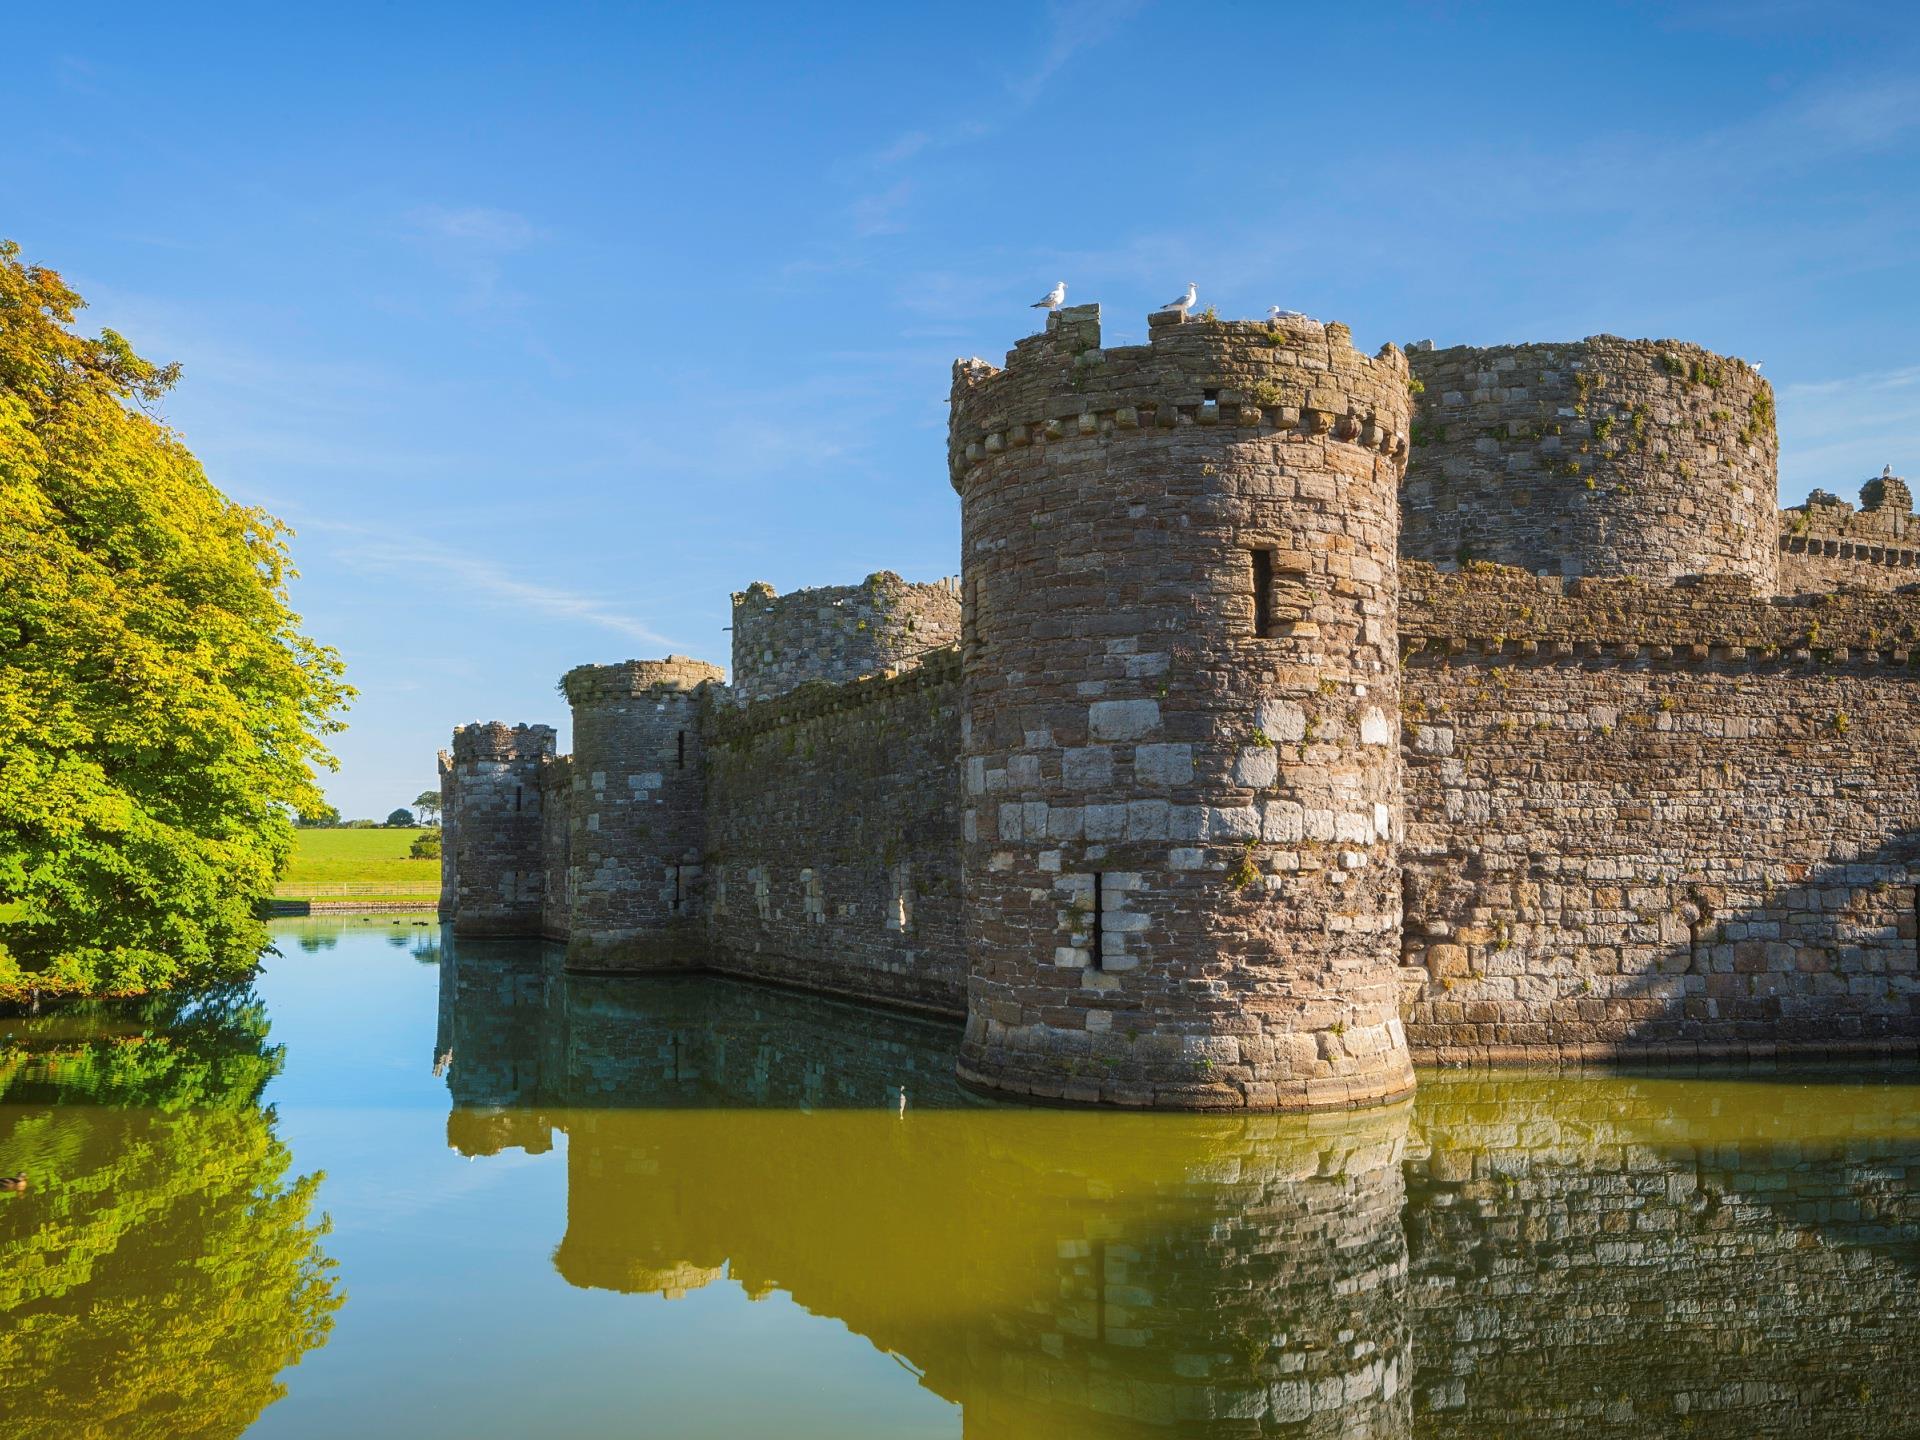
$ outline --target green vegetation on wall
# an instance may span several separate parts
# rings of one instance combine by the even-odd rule
[[[340,727],[335,714],[350,696],[337,655],[305,638],[287,604],[288,532],[274,517],[227,500],[153,410],[178,374],[142,359],[112,330],[89,340],[71,329],[81,299],[54,272],[21,263],[16,245],[0,242],[0,657],[0,998],[25,992],[123,994],[213,983],[250,972],[266,934],[255,917],[289,857],[293,815],[323,808],[313,772],[332,763],[322,737]]]

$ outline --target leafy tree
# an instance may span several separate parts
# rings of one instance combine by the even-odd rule
[[[404,808],[397,808],[387,816],[385,823],[388,827],[399,828],[409,828],[415,825],[415,818],[411,810]]]
[[[308,828],[331,828],[341,825],[341,815],[337,808],[330,805],[322,805],[305,815],[296,819],[296,825]]]
[[[442,857],[442,837],[437,831],[427,830],[416,836],[412,842],[409,853],[411,858],[437,859]]]
[[[423,823],[433,824],[441,807],[441,794],[436,790],[425,790],[412,803],[412,808],[420,814]]]
[[[266,939],[256,914],[291,854],[291,817],[322,809],[314,767],[333,765],[323,740],[349,696],[337,655],[301,635],[287,602],[288,530],[268,514],[227,500],[153,408],[177,377],[177,367],[150,364],[110,329],[88,339],[71,329],[81,299],[52,271],[20,262],[17,245],[0,241],[0,998],[25,992],[123,994],[212,982],[248,972]]]

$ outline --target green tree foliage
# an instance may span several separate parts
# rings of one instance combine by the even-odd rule
[[[409,858],[422,859],[440,859],[443,853],[442,836],[437,830],[427,830],[414,838],[409,849]]]
[[[151,411],[178,373],[143,360],[112,330],[88,339],[71,329],[81,300],[54,272],[20,262],[17,245],[0,241],[0,998],[25,992],[119,994],[206,984],[249,972],[266,936],[254,914],[290,855],[292,816],[321,810],[314,767],[333,765],[321,737],[341,727],[334,716],[350,696],[337,655],[305,638],[287,604],[288,532],[275,518],[224,498],[178,438]]]
[[[441,808],[441,796],[438,790],[426,790],[416,797],[411,808],[418,812],[423,823],[433,824]]]
[[[387,817],[385,823],[389,828],[410,828],[416,823],[415,818],[411,810],[404,808],[396,808]]]
[[[0,1404],[10,1435],[24,1437],[154,1437],[238,1435],[284,1390],[275,1375],[325,1340],[342,1299],[320,1242],[327,1225],[311,1217],[318,1176],[289,1177],[291,1158],[260,1098],[282,1057],[266,1040],[265,1014],[249,994],[229,987],[197,1004],[160,998],[133,1008],[96,1006],[8,1024],[13,1033],[0,1049],[0,1172],[29,1174],[29,1192],[0,1197]]]

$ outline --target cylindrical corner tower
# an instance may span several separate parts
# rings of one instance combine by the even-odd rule
[[[1778,453],[1772,389],[1753,366],[1675,340],[1629,340],[1603,335],[1566,343],[1416,351],[1410,358],[1419,393],[1412,428],[1413,451],[1402,494],[1402,554],[1446,567],[1481,560],[1565,576],[1635,576],[1660,580],[1703,574],[1746,576],[1760,595],[1775,594],[1778,566]]]
[[[542,768],[555,751],[555,730],[545,725],[508,726],[498,721],[457,727],[453,733],[451,754],[442,756],[443,875],[441,909],[458,936],[538,934],[540,930],[546,865],[542,825]]]
[[[1101,350],[1097,306],[1059,311],[998,370],[977,361],[955,365],[949,465],[963,508],[965,754],[965,923],[971,969],[961,1079],[977,1088],[1052,1099],[1187,1108],[1308,1108],[1372,1103],[1409,1092],[1414,1081],[1397,1009],[1400,805],[1396,599],[1396,491],[1408,451],[1408,369],[1397,348],[1362,356],[1343,325],[1223,323],[1155,316],[1150,345]]]
[[[699,964],[702,941],[700,882],[705,833],[703,766],[700,725],[707,688],[724,680],[719,668],[680,656],[661,661],[578,667],[561,682],[574,714],[569,843],[567,966],[571,969],[606,971],[678,969]]]

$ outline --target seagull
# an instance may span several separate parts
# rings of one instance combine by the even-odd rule
[[[1269,324],[1277,323],[1282,320],[1303,320],[1309,318],[1302,312],[1295,310],[1287,310],[1277,306],[1271,306],[1269,312]]]
[[[1066,281],[1062,280],[1039,301],[1033,303],[1030,308],[1044,308],[1050,312],[1059,309],[1064,303],[1067,287]]]
[[[1197,284],[1190,282],[1184,295],[1161,307],[1163,311],[1177,311],[1184,316],[1196,302],[1197,296]]]

